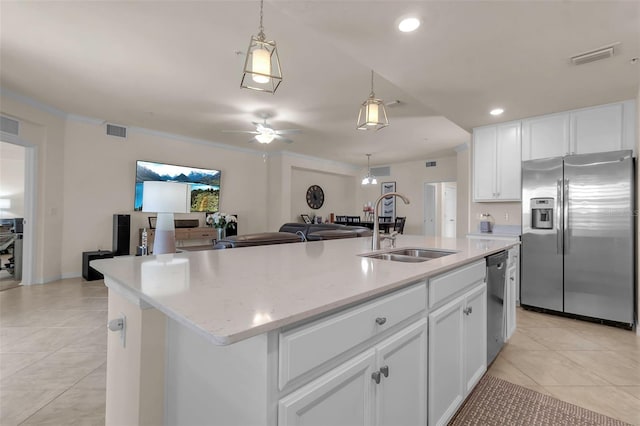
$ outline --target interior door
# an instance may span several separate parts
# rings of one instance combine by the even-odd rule
[[[424,187],[424,198],[425,202],[424,211],[424,236],[436,236],[436,215],[437,209],[436,184],[426,183]]]
[[[457,188],[455,182],[444,182],[443,223],[443,230],[442,235],[443,237],[454,238],[456,237],[456,210]]]

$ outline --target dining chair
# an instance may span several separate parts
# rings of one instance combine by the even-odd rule
[[[403,232],[406,220],[406,217],[396,217],[394,225],[393,230],[394,231],[398,232],[399,234],[403,234]]]

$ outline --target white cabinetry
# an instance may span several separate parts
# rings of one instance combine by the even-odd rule
[[[522,121],[522,161],[575,154],[582,154],[630,149],[634,149],[635,141],[636,103],[632,100],[537,117],[530,118]]]
[[[485,265],[482,261],[464,267],[430,280],[430,294],[439,295],[433,306],[443,305],[429,313],[429,366],[428,370],[429,392],[429,425],[446,425],[486,370],[486,300]],[[435,287],[433,294],[431,286]]]
[[[519,260],[520,249],[518,245],[509,249],[508,265],[506,273],[505,292],[505,342],[514,334],[516,327],[516,305],[519,300],[519,277],[520,273]]]
[[[520,200],[521,156],[520,122],[513,122],[492,126],[487,126],[474,129],[473,134],[473,167],[474,201],[515,201]]]
[[[353,425],[426,425],[426,371],[427,321],[423,318],[341,365],[282,399],[278,402],[278,425],[315,425],[319,426],[344,424]]]

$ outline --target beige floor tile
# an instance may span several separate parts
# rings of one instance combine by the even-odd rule
[[[640,354],[640,336],[636,335],[634,331],[620,329],[608,326],[592,324],[576,329],[577,333],[586,338],[596,342],[601,346],[609,350],[624,351],[630,354]]]
[[[2,322],[2,327],[58,327],[79,314],[79,312],[68,309],[45,309],[38,310],[28,309],[20,314],[7,317],[3,315]]]
[[[611,386],[602,387],[580,386],[544,386],[555,397],[565,401],[611,417],[636,425],[640,425],[640,400],[639,400],[615,387]]]
[[[2,346],[2,352],[18,352],[22,353],[27,352],[54,352],[64,347],[88,337],[94,331],[89,329],[75,328],[43,328],[32,334],[30,334],[10,345]]]
[[[107,310],[107,297],[67,297],[66,300],[61,300],[61,301],[52,303],[51,307],[56,309],[69,310]]]
[[[633,360],[624,355],[619,352],[611,351],[560,351],[560,353],[579,365],[603,378],[614,385],[640,385],[640,359]]]
[[[10,347],[14,345],[19,341],[26,337],[35,333],[38,331],[43,330],[43,328],[31,327],[0,327],[0,352],[4,352],[6,348]]]
[[[107,320],[107,310],[92,311],[76,310],[76,314],[64,322],[60,324],[60,327],[72,327],[93,328],[102,327],[106,328]]]
[[[105,421],[105,406],[106,394],[105,390],[101,390],[81,389],[71,388],[26,420],[22,425],[90,425],[103,426]]]
[[[520,308],[518,308],[516,312],[516,323],[518,328],[537,328],[560,327],[566,327],[577,320],[575,320],[560,316],[530,311]]]
[[[531,339],[551,350],[605,350],[607,348],[599,344],[593,339],[588,338],[569,328],[547,327],[549,328],[533,328],[523,329],[522,333]]]
[[[51,354],[48,352],[39,352],[37,353],[0,353],[0,380],[9,376],[43,358]]]
[[[503,357],[500,354],[493,363],[487,372],[487,374],[518,385],[543,394],[550,395],[550,393],[542,386],[538,384],[511,364]]]
[[[541,344],[536,341],[530,337],[521,329],[517,329],[505,345],[502,350],[504,351],[517,350],[548,350],[548,348]]]
[[[617,386],[618,389],[623,391],[628,394],[633,396],[639,400],[640,400],[640,386]]]
[[[85,389],[106,390],[106,362],[91,373],[77,383],[73,388],[80,389]]]
[[[599,385],[610,385],[604,379],[586,370],[559,353],[552,351],[511,351],[503,355],[511,364],[532,379],[538,384],[543,386],[556,385],[590,386]]]
[[[87,335],[81,338],[77,339],[72,343],[60,349],[60,352],[86,352],[107,353],[107,333],[106,320],[104,324],[94,329]]]
[[[88,353],[65,353],[57,352],[24,368],[3,380],[1,384],[2,388],[11,389],[64,389],[72,386],[92,372],[106,361],[106,354]]]
[[[11,426],[19,424],[50,402],[64,391],[57,389],[41,390],[16,390],[0,389],[0,424],[4,426]]]

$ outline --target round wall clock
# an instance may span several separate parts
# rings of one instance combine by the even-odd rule
[[[309,207],[313,209],[318,209],[323,206],[324,200],[324,193],[321,187],[317,185],[313,185],[308,188],[306,195],[306,200]]]

